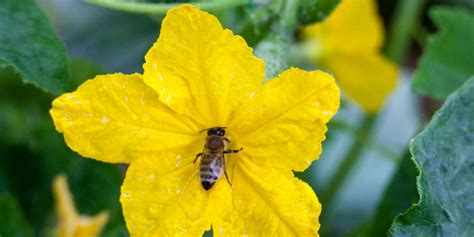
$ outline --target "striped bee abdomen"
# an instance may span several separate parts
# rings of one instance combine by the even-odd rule
[[[199,157],[201,157],[199,173],[200,173],[200,178],[201,184],[205,190],[209,190],[224,173],[229,185],[231,185],[227,173],[225,169],[225,165],[224,154],[237,153],[243,149],[237,150],[227,150],[226,147],[227,143],[231,143],[229,139],[225,137],[225,127],[212,127],[212,128],[201,130],[200,133],[206,131],[208,135],[204,147],[204,151],[197,154],[193,162],[196,162]]]
[[[223,158],[224,160],[224,155],[222,154],[208,154],[210,153],[202,155],[202,159],[200,165],[200,177],[201,183],[202,185],[205,190],[209,190],[216,182],[222,175],[222,172],[224,163]]]

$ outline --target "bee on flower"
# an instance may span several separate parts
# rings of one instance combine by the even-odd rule
[[[332,76],[321,71],[308,72],[293,67],[285,71],[276,78],[264,83],[264,62],[254,56],[243,38],[222,27],[217,18],[190,5],[183,5],[169,11],[163,21],[159,38],[145,56],[144,73],[128,75],[118,73],[98,76],[82,84],[76,91],[62,95],[53,102],[51,114],[57,130],[63,133],[69,147],[85,157],[113,163],[130,163],[121,191],[121,203],[128,230],[132,236],[200,236],[212,227],[215,236],[262,236],[270,234],[278,236],[314,236],[318,234],[321,206],[313,190],[305,183],[294,176],[292,171],[303,171],[322,153],[321,143],[325,138],[326,124],[339,108],[339,90]]]
[[[227,173],[225,169],[225,163],[224,154],[237,153],[243,149],[241,148],[238,150],[231,150],[225,149],[227,144],[231,142],[225,135],[225,127],[215,127],[213,128],[206,129],[202,131],[207,131],[207,136],[205,146],[205,152],[198,153],[195,158],[194,163],[199,157],[203,157],[200,163],[200,173],[201,183],[204,189],[209,190],[222,175],[223,172],[230,185],[230,182]]]

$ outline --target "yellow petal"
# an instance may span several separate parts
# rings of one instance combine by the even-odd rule
[[[325,138],[326,124],[329,120],[338,110],[340,97],[339,90],[332,76],[321,71],[308,72],[295,68],[291,68],[272,80],[264,84],[260,90],[256,93],[249,104],[242,107],[242,115],[231,122],[228,127],[229,131],[234,133],[236,145],[243,148],[243,152],[250,155],[254,161],[262,163],[266,166],[270,166],[301,171],[306,169],[313,160],[317,159],[321,152],[321,143]]]
[[[366,112],[371,113],[377,112],[383,105],[386,97],[392,92],[396,85],[398,74],[398,68],[387,59],[377,53],[345,54],[340,53],[324,60],[324,66],[334,74],[344,92],[365,110]]]
[[[128,230],[132,236],[202,236],[205,230],[210,229],[210,218],[205,214],[208,207],[208,194],[202,187],[199,181],[198,170],[198,163],[194,164],[192,162],[195,154],[191,155],[171,153],[158,154],[157,157],[141,158],[133,162],[129,168],[121,191],[121,201]]]
[[[193,123],[178,115],[159,101],[157,93],[144,83],[140,74],[126,75],[117,73],[99,76],[82,84],[75,92],[65,94],[53,101],[53,107],[50,112],[57,130],[63,133],[68,146],[83,156],[109,162],[130,162],[141,156],[155,153],[160,151],[184,147],[200,139],[196,134],[198,130]]]
[[[252,49],[248,47],[244,39],[239,36],[234,36],[230,30],[224,30],[216,17],[205,12],[201,11],[190,5],[183,5],[168,12],[162,23],[160,37],[147,54],[145,58],[144,71],[145,82],[157,91],[160,96],[160,100],[178,112],[186,114],[201,122],[202,128],[224,125],[229,114],[233,113],[234,107],[248,100],[252,92],[256,91],[261,84],[264,77],[264,62],[252,55]]]
[[[108,212],[104,211],[93,217],[87,216],[81,216],[77,213],[71,192],[69,191],[66,176],[62,175],[57,175],[53,181],[53,190],[59,223],[58,230],[58,235],[62,237],[67,237],[98,236],[108,220]]]
[[[90,237],[99,236],[100,233],[105,226],[108,220],[108,212],[102,212],[97,215],[93,217],[83,216],[82,215],[78,221],[77,227],[74,235],[72,236],[78,237],[82,237],[86,236]]]
[[[72,195],[68,187],[67,180],[64,175],[60,175],[55,177],[53,181],[53,193],[55,200],[56,209],[57,215],[59,222],[59,236],[73,236],[75,231],[79,216],[76,210]]]
[[[231,175],[232,187],[233,208],[219,221],[213,224],[213,232],[215,236],[316,236],[320,226],[318,219],[321,211],[321,206],[313,190],[305,183],[293,176],[292,172],[268,167],[262,167],[251,162],[248,157],[239,155],[237,163]]]
[[[379,50],[383,43],[384,38],[383,25],[382,20],[378,14],[376,4],[374,0],[343,0],[325,21],[310,26],[305,29],[305,37],[320,42],[324,55],[330,54],[334,51],[341,52],[358,52],[375,51]]]

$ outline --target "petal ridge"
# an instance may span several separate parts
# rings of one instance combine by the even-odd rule
[[[240,36],[235,35],[229,30],[223,28],[217,18],[190,5],[183,5],[175,9],[169,11],[163,22],[160,36],[158,40],[149,51],[145,57],[144,72],[145,82],[157,91],[162,102],[168,105],[179,114],[185,114],[198,120],[204,128],[225,124],[228,118],[232,114],[234,109],[250,98],[250,94],[257,90],[264,78],[264,62],[252,54],[252,50]]]
[[[205,230],[210,229],[210,220],[206,213],[208,206],[208,193],[205,192],[200,185],[196,165],[192,163],[192,155],[184,155],[186,162],[176,164],[175,159],[176,153],[160,153],[162,164],[159,166],[156,165],[156,159],[152,157],[141,158],[132,163],[128,171],[124,183],[122,187],[120,200],[122,205],[127,226],[132,236],[157,236],[176,235],[199,236],[203,234]]]
[[[294,177],[290,171],[285,171],[270,167],[263,167],[258,165],[251,161],[249,157],[243,155],[238,162],[234,179],[232,195],[234,204],[232,209],[220,221],[213,223],[214,233],[218,236],[240,236],[244,235],[257,236],[272,234],[271,236],[312,236],[316,235],[319,228],[318,217],[321,211],[321,207],[317,198],[312,189],[305,183]]]
[[[271,81],[265,83],[246,106],[242,114],[230,122],[228,129],[243,148],[243,153],[252,154],[253,161],[269,166],[298,171],[304,171],[322,152],[321,143],[325,138],[326,124],[339,108],[340,93],[333,77],[321,71],[308,72],[295,68],[290,68]]]
[[[154,152],[185,147],[197,142],[201,139],[193,122],[184,117],[179,117],[170,109],[159,101],[156,93],[143,82],[140,74],[125,75],[120,73],[100,75],[84,83],[74,92],[64,94],[53,101],[53,106],[50,112],[57,130],[64,134],[65,140],[69,147],[83,156],[107,162],[121,162],[128,163],[141,156]]]

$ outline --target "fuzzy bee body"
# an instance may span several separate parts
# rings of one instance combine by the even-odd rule
[[[208,137],[207,135],[206,141],[203,152],[196,155],[194,162],[200,157],[201,157],[199,173],[200,177],[201,184],[205,190],[209,190],[217,181],[224,173],[230,185],[230,183],[225,170],[225,159],[224,154],[229,153],[236,153],[243,149],[237,150],[226,150],[227,145],[230,141],[225,137],[225,132],[224,127],[213,127],[202,131],[207,131]]]
[[[203,187],[203,188],[207,190],[211,188],[220,177],[222,176],[224,167],[224,155],[222,154],[204,154],[202,157],[200,164],[200,180]]]

